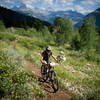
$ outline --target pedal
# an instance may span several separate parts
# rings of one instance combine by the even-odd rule
[[[53,80],[54,79],[50,78],[51,82],[53,82]]]

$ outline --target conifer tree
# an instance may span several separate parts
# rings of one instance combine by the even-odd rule
[[[55,38],[56,36],[56,42],[60,45],[64,44],[65,43],[69,43],[72,39],[73,34],[73,30],[72,23],[70,22],[71,21],[65,18],[63,18],[57,17],[54,21],[54,25],[56,29]]]
[[[27,20],[25,16],[22,21],[22,27],[25,29],[29,28],[28,27]]]
[[[0,20],[0,31],[4,30],[5,28],[5,26],[2,20]]]
[[[81,50],[85,50],[83,49],[87,50],[94,49],[96,47],[97,37],[97,33],[95,29],[95,21],[94,17],[90,17],[86,19],[85,19],[82,26],[80,30],[80,38]]]

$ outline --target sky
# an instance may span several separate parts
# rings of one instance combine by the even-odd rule
[[[100,7],[100,0],[0,0],[0,5],[8,8],[11,8],[15,6],[19,7],[21,4],[25,4],[28,8],[34,9],[34,7],[38,7],[45,10],[46,9],[51,8],[57,11],[60,10],[71,10],[79,12],[83,14],[87,14],[91,12]]]

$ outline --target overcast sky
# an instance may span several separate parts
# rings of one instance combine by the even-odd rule
[[[86,14],[100,7],[100,0],[0,0],[0,5],[8,8],[12,8],[14,6],[19,6],[23,3],[24,4],[29,8],[33,9],[34,7],[38,7],[42,9],[53,8],[51,9],[60,10],[74,10],[81,13]]]

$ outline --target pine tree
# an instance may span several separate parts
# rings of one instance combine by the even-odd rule
[[[81,50],[85,50],[83,49],[87,50],[94,49],[96,47],[97,33],[95,29],[95,21],[94,17],[90,17],[90,18],[85,19],[82,26],[80,30],[80,38]]]
[[[2,20],[0,20],[0,31],[1,31],[5,30],[5,26]]]
[[[98,37],[97,41],[96,50],[97,53],[100,53],[100,28],[98,26],[97,29],[96,29],[98,33]]]
[[[24,29],[28,29],[28,26],[26,17],[24,17],[22,21],[22,26]]]
[[[54,25],[56,29],[56,34],[55,32],[56,39],[56,41],[59,45],[63,45],[62,44],[70,42],[72,39],[73,33],[73,29],[72,24],[68,19],[64,18],[57,17],[54,21]]]
[[[74,35],[72,41],[71,40],[71,45],[72,49],[76,50],[80,50],[80,36],[79,31],[75,29],[74,31]]]

